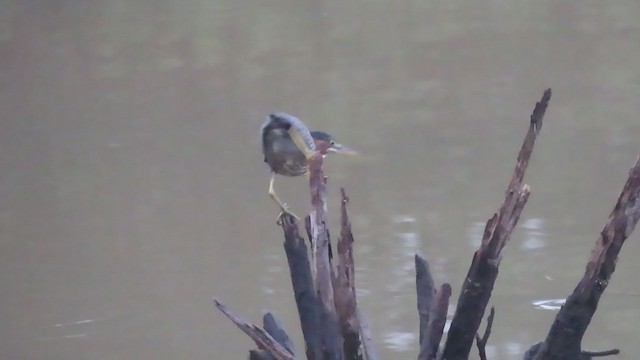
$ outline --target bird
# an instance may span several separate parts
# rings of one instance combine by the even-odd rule
[[[280,200],[275,191],[274,186],[276,174],[291,177],[297,177],[303,175],[308,175],[309,161],[319,152],[323,157],[330,153],[338,153],[352,155],[358,154],[354,150],[335,141],[333,136],[323,131],[310,131],[306,125],[299,118],[283,112],[277,112],[267,116],[260,130],[264,160],[271,170],[271,176],[268,191],[269,196],[278,204],[281,211],[278,220],[284,212],[300,219],[288,209],[287,205]]]

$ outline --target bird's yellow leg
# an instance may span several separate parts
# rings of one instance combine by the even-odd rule
[[[298,148],[302,151],[305,156],[306,159],[309,160],[315,155],[315,151],[309,148],[305,141],[303,137],[298,130],[293,127],[292,126],[289,130],[289,134],[291,138]]]
[[[269,185],[268,193],[271,198],[277,203],[280,208],[281,212],[278,216],[278,223],[280,220],[281,216],[285,213],[289,214],[298,220],[300,220],[300,218],[289,210],[287,205],[280,200],[277,195],[274,188],[275,177],[275,173],[272,173],[272,174]]]

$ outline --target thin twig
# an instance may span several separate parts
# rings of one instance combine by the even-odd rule
[[[487,360],[486,353],[486,346],[488,339],[490,335],[495,313],[495,308],[491,306],[489,317],[488,315],[486,328],[483,336],[481,338],[479,334],[476,334],[476,342],[479,354],[481,360]]]
[[[588,351],[582,351],[582,355],[584,360],[589,360],[594,357],[604,357],[613,355],[617,355],[620,353],[620,349],[613,349],[609,350],[596,352]]]

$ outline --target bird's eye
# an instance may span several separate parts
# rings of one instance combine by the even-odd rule
[[[330,145],[335,145],[335,141],[330,141]]]

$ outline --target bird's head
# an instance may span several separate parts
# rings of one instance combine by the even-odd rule
[[[311,135],[314,141],[317,152],[318,151],[323,155],[330,153],[337,153],[349,155],[357,155],[357,152],[346,146],[342,144],[336,142],[333,137],[329,134],[325,132],[319,131],[312,131]]]

